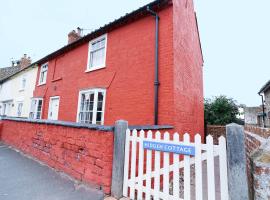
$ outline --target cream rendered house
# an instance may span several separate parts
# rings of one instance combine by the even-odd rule
[[[17,71],[1,80],[0,83],[0,115],[15,117],[29,117],[29,115],[31,104],[31,100],[33,96],[33,92],[35,87],[38,66],[32,65],[25,66],[21,65]]]

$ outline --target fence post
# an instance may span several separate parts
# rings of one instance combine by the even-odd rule
[[[242,126],[233,123],[226,126],[227,149],[227,151],[228,179],[229,197],[230,200],[248,200],[249,198],[248,186],[247,175],[246,163],[245,146],[245,141],[244,130]]]
[[[125,145],[126,131],[128,127],[128,122],[123,120],[119,120],[115,122],[114,135],[114,144],[113,161],[112,174],[111,195],[116,198],[118,199],[122,197],[123,195],[123,186],[124,174],[125,154]]]

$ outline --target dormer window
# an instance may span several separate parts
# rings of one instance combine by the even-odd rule
[[[105,67],[106,59],[106,54],[107,38],[107,34],[102,36],[101,36],[89,42],[89,46],[88,61],[87,71],[91,71]]]
[[[39,81],[39,85],[42,85],[46,83],[48,68],[48,64],[47,63],[42,65],[41,66],[40,74]]]

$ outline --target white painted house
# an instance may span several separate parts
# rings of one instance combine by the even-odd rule
[[[21,65],[19,70],[8,76],[3,79],[0,83],[0,115],[3,115],[15,117],[29,117],[29,115],[31,104],[31,99],[32,99],[36,81],[38,67],[34,65],[30,65],[25,67]]]

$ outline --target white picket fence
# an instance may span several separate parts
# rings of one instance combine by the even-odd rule
[[[228,200],[227,162],[226,159],[226,141],[224,137],[219,137],[219,145],[214,145],[212,136],[208,136],[206,144],[202,144],[200,135],[198,133],[195,137],[195,143],[191,143],[189,134],[184,134],[184,140],[180,141],[178,133],[174,133],[173,140],[170,140],[170,134],[166,132],[161,139],[161,132],[156,132],[154,136],[151,131],[145,132],[143,130],[139,132],[139,137],[136,129],[132,131],[126,130],[125,158],[124,175],[123,196],[132,199],[142,200],[143,199],[148,200],[152,199],[157,200],[161,199],[166,200],[188,200],[192,199],[201,200],[203,199],[203,193],[207,192],[207,200],[216,200],[216,190],[219,190],[221,196],[217,199]],[[164,143],[172,145],[183,145],[193,147],[195,148],[195,156],[187,155],[180,155],[176,153],[166,152],[162,152],[158,150],[144,149],[144,142],[154,142],[158,144]],[[215,179],[215,174],[214,157],[218,157],[220,178],[220,188],[216,188]],[[191,165],[195,167],[195,192],[191,193]],[[203,176],[202,163],[207,162],[207,182],[208,183],[203,183]],[[182,198],[180,194],[180,177],[181,173],[184,173],[184,189]],[[207,184],[207,189],[202,185]]]

